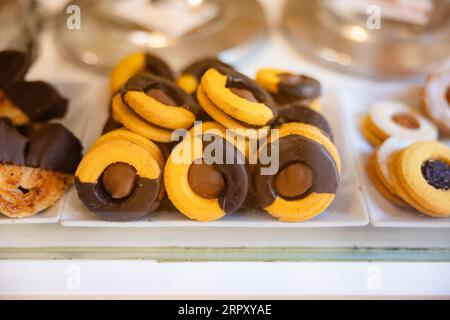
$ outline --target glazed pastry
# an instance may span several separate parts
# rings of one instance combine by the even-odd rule
[[[200,221],[211,221],[220,219],[227,214],[231,214],[240,208],[246,198],[249,182],[244,153],[224,137],[217,129],[215,133],[208,133],[203,136],[203,140],[207,140],[211,143],[203,144],[200,136],[187,137],[174,148],[166,164],[164,175],[164,180],[168,196],[171,201],[178,210],[190,219]],[[227,161],[220,160],[216,161],[211,155],[211,148],[222,153]]]
[[[0,150],[0,212],[12,218],[22,218],[32,216],[52,206],[62,197],[65,191],[73,182],[73,175],[80,160],[82,148],[78,139],[69,131],[60,124],[48,124],[40,128],[29,137],[24,136],[4,121],[0,121],[0,139],[2,143]]]
[[[407,203],[419,211],[431,217],[450,217],[450,148],[444,144],[434,141],[421,141],[415,143],[401,151],[394,154],[391,158],[389,165],[390,173],[393,179],[393,183],[396,193]]]
[[[280,105],[290,104],[300,101],[318,111],[320,110],[320,103],[319,101],[321,93],[321,86],[318,81],[308,76],[296,74],[283,70],[270,68],[263,68],[257,72],[256,81],[268,91],[273,97],[276,103]]]
[[[32,122],[45,122],[54,118],[60,118],[65,115],[67,108],[67,99],[63,98],[53,86],[43,81],[35,81],[31,82],[21,81],[12,84],[5,88],[3,96],[0,100],[0,118],[8,119],[16,126],[21,126],[28,125]]]
[[[268,165],[258,164],[254,176],[254,185],[259,205],[270,214],[281,221],[292,222],[309,220],[321,213],[331,204],[335,197],[339,182],[340,170],[341,165],[339,155],[333,143],[316,127],[300,123],[291,123],[280,126],[279,137],[271,137],[268,144],[262,147],[260,154],[266,154],[273,148],[279,148],[279,168],[275,174],[268,174],[263,171]]]
[[[175,79],[173,72],[168,64],[158,57],[145,52],[137,52],[126,57],[117,64],[113,69],[110,78],[110,92],[112,97],[119,92],[128,79],[140,73],[144,72],[152,74],[156,76],[164,78],[170,81],[174,81]]]
[[[171,137],[174,130],[182,128],[187,129],[192,127],[199,111],[199,107],[190,95],[186,93],[171,82],[162,78],[147,74],[140,74],[128,80],[122,89],[120,94],[116,95],[113,100],[113,116],[115,121],[121,124],[128,129],[144,137],[157,142],[167,143],[171,142]]]
[[[82,160],[76,172],[75,182],[79,197],[87,208],[102,219],[112,221],[128,221],[140,219],[149,213],[157,209],[163,197],[163,190],[162,175],[164,164],[163,154],[156,144],[144,138],[125,129],[119,129],[108,133],[100,138]]]
[[[332,142],[334,139],[332,129],[329,123],[324,116],[320,113],[308,107],[295,104],[291,105],[286,105],[279,108],[279,114],[277,119],[275,123],[278,125],[291,122],[296,122],[308,124],[316,127],[320,129],[324,135],[326,135]]]
[[[0,97],[3,89],[7,87],[13,83],[23,80],[28,70],[30,63],[28,56],[24,52],[9,50],[4,51],[0,51]]]
[[[437,139],[438,135],[436,127],[426,119],[403,103],[398,101],[390,100],[384,100],[376,103],[372,106],[368,114],[362,124],[361,130],[364,137],[372,144],[376,146],[380,145],[383,141],[392,136],[398,136],[412,139],[433,140]]]
[[[215,58],[206,58],[195,62],[186,68],[182,71],[180,76],[177,80],[177,85],[190,94],[196,97],[197,90],[201,80],[205,72],[211,68],[218,67],[223,67],[232,69],[232,67]]]
[[[277,109],[273,100],[267,92],[254,81],[232,69],[219,67],[208,70],[204,75],[197,93],[198,100],[204,111],[213,119],[228,129],[258,129],[270,125],[275,119],[277,115]]]
[[[441,133],[450,137],[450,64],[448,61],[447,66],[444,66],[436,72],[430,74],[425,85],[422,98],[423,101],[422,106],[422,111],[429,119],[435,123]]]

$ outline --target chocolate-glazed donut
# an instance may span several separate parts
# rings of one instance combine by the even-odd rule
[[[164,175],[164,181],[169,198],[178,210],[191,219],[201,221],[210,221],[219,219],[238,210],[246,199],[248,188],[248,173],[245,163],[245,155],[219,133],[207,134],[203,138],[211,142],[203,144],[203,148],[195,148],[196,144],[202,146],[202,140],[198,137],[187,136],[183,141],[174,148],[167,162]],[[206,152],[210,148],[221,151],[227,161],[219,163]],[[189,153],[193,157],[185,159],[182,155]]]
[[[75,182],[79,197],[88,209],[101,218],[110,221],[129,221],[141,218],[156,209],[162,199],[162,171],[164,159],[162,153],[154,143],[142,137],[124,129],[120,129],[111,132],[99,139],[81,162],[76,173]]]
[[[0,117],[9,118],[16,126],[26,125],[32,122],[45,122],[54,118],[61,118],[66,114],[68,100],[63,98],[55,88],[46,82],[40,81],[21,81],[10,85],[4,89],[4,98],[0,103]]]
[[[9,50],[0,51],[0,71],[1,69],[0,78],[0,91],[8,86],[13,83],[23,80],[28,69],[30,65],[30,61],[28,55],[24,53],[19,51]]]
[[[279,108],[279,114],[277,119],[275,122],[275,127],[285,123],[294,122],[304,123],[312,125],[320,129],[330,140],[334,140],[332,128],[326,118],[320,113],[306,106],[301,103],[293,103],[295,104],[286,105]]]
[[[11,218],[22,218],[32,216],[48,208],[57,202],[63,195],[66,190],[73,182],[73,175],[80,160],[82,148],[80,143],[76,137],[61,125],[57,124],[44,125],[29,136],[25,136],[5,121],[0,121],[0,140],[2,144],[0,151],[0,212]]]
[[[270,94],[266,91],[253,80],[234,70],[222,67],[218,67],[207,70],[202,79],[201,84],[198,90],[198,99],[202,107],[212,118],[228,128],[247,127],[254,127],[259,128],[271,124],[277,115],[277,108]]]
[[[180,76],[177,80],[177,85],[190,94],[196,97],[197,89],[204,74],[208,69],[213,68],[222,67],[226,68],[233,69],[231,66],[223,62],[216,58],[206,58],[197,61],[187,67],[182,71]]]
[[[304,221],[310,219],[324,211],[333,201],[339,182],[339,172],[333,157],[323,145],[311,139],[298,135],[287,135],[278,139],[279,155],[279,171],[273,175],[264,175],[262,169],[266,166],[258,164],[254,176],[254,185],[258,201],[262,208],[281,221]],[[272,142],[263,147],[262,152],[268,152],[263,148],[273,148]],[[286,174],[284,170],[291,170]],[[285,184],[290,186],[282,188]],[[296,183],[292,183],[292,178]]]
[[[169,65],[157,56],[142,52],[137,52],[126,57],[122,60],[113,68],[110,79],[110,90],[111,96],[113,96],[120,91],[121,87],[125,84],[127,80],[137,74],[144,72],[152,74],[166,79],[173,82],[175,79],[174,74]]]

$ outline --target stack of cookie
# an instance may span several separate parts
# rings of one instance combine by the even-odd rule
[[[437,142],[438,136],[438,130],[435,125],[403,102],[392,100],[384,100],[374,104],[363,122],[361,129],[363,136],[376,148],[370,157],[367,166],[368,174],[373,184],[382,196],[394,204],[404,208],[413,208],[426,215],[433,217],[450,217],[450,157],[450,149],[447,145]],[[445,100],[446,90],[450,84],[447,77],[447,85],[445,91],[439,81],[444,81],[444,75],[430,76],[424,91],[422,107],[427,115],[434,114],[434,120],[443,134],[447,131],[444,125],[446,116],[443,104],[449,105]],[[439,108],[430,107],[437,104]]]
[[[416,142],[398,137],[392,137],[384,142],[376,151],[369,161],[368,168],[369,175],[377,189],[386,199],[399,206],[407,208],[414,208],[420,212],[432,217],[450,217],[450,148],[444,144],[434,141],[422,141]]]
[[[67,129],[59,124],[52,124],[46,123],[51,119],[63,117],[67,108],[67,99],[63,98],[55,88],[49,84],[42,81],[24,81],[30,63],[27,56],[21,52],[11,51],[1,51],[0,56],[0,140],[2,144],[0,150],[0,213],[12,218],[23,218],[32,216],[54,205],[64,194],[67,189],[73,182],[73,176],[82,156],[82,148],[78,139]]]
[[[282,91],[270,93],[258,82],[245,76],[219,60],[209,58],[198,61],[186,68],[174,83],[170,67],[159,58],[141,52],[127,57],[116,66],[111,74],[112,114],[104,129],[105,133],[82,161],[76,175],[76,184],[80,198],[89,209],[103,219],[121,221],[138,219],[157,208],[165,191],[172,204],[188,218],[199,221],[217,220],[240,209],[251,195],[258,200],[258,205],[281,221],[305,221],[324,211],[333,201],[338,185],[340,173],[340,159],[333,142],[332,130],[326,119],[311,107],[320,95],[320,84],[311,78],[287,79],[285,71],[281,77],[288,85],[279,84]],[[280,158],[280,164],[271,171],[266,161],[249,162],[253,151],[250,146],[253,139],[260,143],[260,151]],[[289,103],[283,106],[275,102],[274,97],[280,101],[282,96]],[[252,134],[259,129],[266,129],[266,135]],[[270,128],[279,129],[279,134],[267,134]],[[180,129],[184,130],[182,141],[178,143]],[[168,150],[166,160],[161,155],[164,150]],[[145,184],[153,185],[151,190]],[[219,161],[217,155],[223,156]]]

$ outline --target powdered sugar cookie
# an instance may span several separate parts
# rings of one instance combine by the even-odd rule
[[[384,141],[384,142],[377,150],[374,163],[375,168],[378,176],[383,184],[391,193],[395,193],[391,174],[390,173],[388,164],[390,159],[393,154],[409,146],[417,141],[401,137],[392,137]]]
[[[430,122],[418,113],[402,102],[393,100],[384,100],[375,103],[369,111],[369,118],[376,130],[370,130],[377,136],[385,139],[392,136],[400,136],[412,139],[433,140],[437,139],[438,135],[436,127]]]
[[[422,110],[426,116],[432,120],[443,134],[450,136],[450,66],[448,66],[441,71],[430,74],[424,87],[423,96]]]

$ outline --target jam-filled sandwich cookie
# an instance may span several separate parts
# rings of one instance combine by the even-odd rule
[[[108,133],[100,138],[82,160],[76,172],[75,182],[79,197],[86,207],[101,219],[112,221],[128,221],[140,219],[149,213],[157,209],[163,197],[163,179],[164,158],[162,152],[155,143],[125,129],[119,129]]]
[[[202,143],[202,139],[198,136],[186,138],[174,148],[166,164],[164,176],[165,187],[170,200],[179,211],[192,220],[203,221],[211,221],[219,219],[238,210],[244,202],[247,195],[249,184],[248,172],[245,163],[244,153],[239,149],[218,130],[213,133],[206,133],[203,137],[211,143]],[[223,159],[216,161],[207,151],[211,147],[223,155]]]
[[[173,71],[168,64],[158,57],[144,52],[137,52],[126,57],[119,62],[113,69],[110,78],[110,93],[112,97],[119,92],[128,79],[142,72],[150,73],[156,76],[164,78],[170,81],[174,81],[175,79]]]
[[[396,193],[392,176],[389,167],[389,162],[392,156],[399,151],[400,151],[417,141],[401,137],[391,137],[386,140],[377,148],[369,159],[367,166],[367,172],[374,186],[382,196],[383,196],[392,203],[402,207],[411,207]]]
[[[308,124],[316,127],[320,129],[324,135],[325,135],[332,141],[334,140],[332,128],[326,118],[320,113],[308,107],[294,104],[284,105],[279,108],[279,114],[275,124],[277,126],[287,123],[295,122]]]
[[[400,101],[388,100],[384,100],[376,103],[372,106],[368,114],[362,122],[361,131],[364,137],[372,144],[376,146],[380,145],[383,141],[392,136],[399,136],[411,139],[433,140],[437,139],[438,135],[436,127],[430,122],[422,116]]]
[[[278,138],[272,137],[267,144],[262,147],[260,154],[269,154],[279,157],[279,169],[275,172],[267,172],[268,165],[258,164],[254,177],[254,187],[260,206],[270,214],[281,221],[291,222],[306,221],[316,216],[328,208],[334,199],[338,187],[340,174],[340,160],[339,155],[331,140],[327,137],[317,128],[310,125],[299,123],[289,123],[281,126]]]
[[[73,182],[73,175],[82,156],[82,148],[78,139],[69,131],[61,125],[57,124],[44,125],[28,137],[23,135],[4,121],[0,121],[0,140],[2,144],[0,151],[0,213],[12,218],[22,218],[32,216],[54,205],[63,195],[66,190]]]
[[[450,149],[447,145],[434,141],[422,141],[415,143],[401,151],[397,152],[391,157],[390,164],[390,171],[393,178],[395,190],[402,198],[407,203],[419,211],[431,217],[450,217]]]
[[[121,124],[128,129],[144,137],[157,142],[167,143],[171,142],[171,136],[173,131],[181,128],[188,129],[192,127],[200,108],[191,96],[171,82],[162,78],[149,74],[140,74],[129,79],[121,90],[121,93],[116,95],[113,100],[113,116],[115,121]]]
[[[296,74],[284,70],[269,68],[263,68],[257,72],[256,81],[268,91],[270,92],[274,99],[278,104],[283,105],[301,101],[305,103],[312,108],[318,111],[321,109],[320,104],[321,86],[319,81],[308,76]]]
[[[430,74],[424,88],[423,95],[422,111],[428,118],[434,122],[442,134],[450,136],[450,65],[448,66],[444,66],[443,70]]]
[[[33,122],[45,122],[53,118],[61,118],[66,114],[68,100],[61,96],[57,89],[45,82],[41,81],[21,81],[10,85],[4,89],[3,95],[0,99],[0,118],[8,119],[16,126],[22,126],[27,125]]]
[[[202,78],[197,94],[198,101],[205,112],[213,119],[228,129],[258,129],[270,125],[275,119],[277,115],[277,109],[275,104],[268,92],[251,79],[236,71],[228,68],[216,67],[207,71]]]
[[[21,81],[23,80],[27,72],[30,65],[29,57],[24,53],[19,51],[9,50],[0,51],[0,96],[4,88],[8,87],[10,84]]]
[[[196,93],[198,88],[200,84],[201,79],[206,71],[212,68],[219,67],[223,67],[232,69],[231,66],[215,58],[207,58],[195,62],[184,69],[181,73],[177,80],[177,85],[190,94],[196,97]]]

